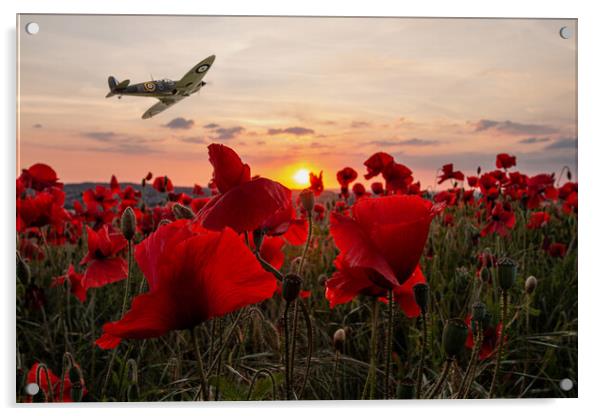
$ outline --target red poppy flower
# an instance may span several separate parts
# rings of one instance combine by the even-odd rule
[[[416,196],[397,195],[378,198],[365,198],[358,201],[352,208],[352,218],[333,212],[330,217],[331,221],[330,231],[340,252],[337,263],[341,267],[347,269],[345,274],[351,276],[364,276],[383,289],[394,289],[408,280],[416,268],[428,236],[431,221],[435,213],[432,203]]]
[[[266,261],[270,264],[276,269],[280,269],[284,263],[285,256],[282,250],[283,245],[284,247],[285,241],[280,237],[272,237],[266,236],[263,240],[260,248],[259,253],[262,259]],[[255,249],[254,241],[250,238],[251,247]]]
[[[207,231],[184,220],[179,220],[161,227],[136,247],[135,258],[149,285],[149,292],[135,297],[131,308],[120,321],[104,324],[103,334],[96,342],[102,348],[115,348],[122,338],[140,339],[158,337],[172,330],[190,329],[203,322],[229,313],[248,305],[260,302],[272,296],[276,287],[276,281],[272,275],[264,270],[251,251],[230,228],[220,232]]]
[[[541,174],[531,177],[527,181],[527,193],[528,197],[527,206],[528,209],[538,209],[545,200],[556,200],[558,197],[558,191],[554,186],[554,179],[553,175],[547,174]]]
[[[561,258],[565,256],[567,251],[567,247],[564,243],[552,243],[548,246],[547,251],[550,257],[557,258]]]
[[[53,187],[43,191],[38,192],[34,195],[23,199],[16,199],[16,213],[17,217],[16,221],[17,231],[21,232],[30,227],[36,227],[40,228],[48,225],[54,228],[57,232],[61,233],[64,227],[64,222],[70,220],[70,215],[63,207],[65,197],[65,193],[60,189]]]
[[[312,172],[309,173],[309,178],[310,184],[309,188],[313,191],[315,196],[319,196],[323,191],[324,190],[323,179],[323,173],[321,170],[320,173],[317,175]]]
[[[495,176],[490,173],[484,173],[479,179],[479,186],[481,193],[483,197],[489,200],[494,200],[498,197],[499,193],[499,181],[495,177]]]
[[[499,202],[494,206],[491,212],[486,225],[481,232],[481,236],[484,237],[490,234],[498,233],[500,236],[504,237],[508,234],[510,229],[514,228],[515,222],[515,215],[510,205],[506,203],[503,204]]]
[[[490,326],[486,328],[483,334],[483,342],[479,354],[479,360],[485,360],[491,357],[495,354],[500,338],[502,325],[501,322],[495,327]],[[469,329],[468,335],[465,343],[465,347],[472,350],[474,347],[474,341],[471,321],[473,316],[469,314],[465,320],[465,322]]]
[[[382,183],[380,182],[373,182],[372,184],[371,182],[371,187],[372,193],[376,195],[380,195],[384,193],[384,188]]]
[[[288,229],[281,237],[289,244],[295,246],[301,245],[305,243],[307,239],[308,233],[308,223],[306,219],[294,219],[290,221]]]
[[[357,173],[353,168],[349,167],[346,167],[341,170],[337,172],[337,180],[342,188],[347,188],[350,183],[357,179],[358,174]]]
[[[479,178],[476,176],[468,176],[467,178],[467,182],[469,186],[474,188],[475,187],[478,185]]]
[[[496,156],[496,167],[499,169],[508,169],[514,166],[516,166],[516,157],[510,155],[506,153],[501,153]]]
[[[452,189],[451,190],[438,192],[433,198],[434,201],[438,203],[444,203],[448,206],[452,206],[456,205],[457,202],[458,192]]]
[[[217,186],[221,193],[210,200],[202,209],[198,215],[203,227],[212,230],[221,230],[228,226],[237,232],[252,231],[259,228],[276,214],[280,212],[288,212],[292,203],[291,191],[279,183],[265,178],[256,178],[250,179],[250,168],[243,163],[233,150],[223,145],[211,144],[209,147],[210,161],[214,167],[213,181]]]
[[[36,163],[27,169],[23,169],[20,179],[22,180],[25,187],[33,189],[37,191],[41,191],[47,188],[54,187],[62,188],[63,184],[58,182],[58,178],[56,172],[48,165],[41,163]]]
[[[383,152],[377,152],[364,162],[364,164],[369,172],[364,175],[365,179],[370,179],[378,175],[383,172],[385,167],[394,162],[394,158],[390,155]]]
[[[83,286],[82,281],[84,277],[82,274],[76,272],[73,265],[71,264],[68,269],[67,273],[65,275],[54,278],[52,284],[51,282],[51,287],[54,287],[62,285],[67,281],[69,281],[70,290],[73,295],[76,296],[81,303],[85,302],[87,293],[87,289]]]
[[[127,243],[123,235],[116,233],[109,233],[109,225],[104,225],[97,233],[91,227],[86,227],[88,236],[88,252],[79,265],[88,265],[81,283],[86,290],[93,287],[101,287],[107,284],[125,279],[127,276],[127,264],[124,258],[118,257],[118,253],[126,247]]]
[[[326,282],[326,289],[325,296],[329,302],[331,309],[337,305],[349,302],[359,295],[371,296],[380,298],[386,295],[387,291],[381,286],[374,283],[375,272],[369,269],[355,268],[350,268],[343,258],[336,258],[335,263],[337,270]],[[416,317],[420,315],[420,308],[416,303],[413,291],[413,286],[419,283],[423,283],[427,282],[419,266],[418,265],[415,270],[405,282],[394,289],[394,299],[407,317],[412,318]]]
[[[192,192],[194,195],[203,196],[204,194],[204,192],[203,187],[197,184],[195,184]]]
[[[543,211],[539,211],[541,212],[532,212],[529,218],[529,221],[527,225],[527,228],[532,229],[536,229],[541,228],[546,225],[549,221],[550,220],[550,216],[547,212]]]
[[[450,213],[446,213],[444,217],[442,222],[444,226],[446,226],[450,227],[454,225],[455,221],[455,220],[454,216]]]
[[[153,188],[162,193],[169,192],[173,191],[174,188],[171,180],[166,176],[159,176],[154,179],[153,184]]]
[[[97,185],[94,190],[90,189],[86,190],[83,194],[83,200],[86,205],[87,210],[92,212],[97,210],[99,207],[106,211],[111,210],[118,202],[113,195],[114,193],[109,189],[101,185]]]
[[[40,372],[40,378],[38,386],[49,400],[51,395],[54,402],[73,402],[73,399],[71,395],[72,385],[68,372],[63,376],[62,399],[61,398],[61,380],[52,370],[48,369],[48,377],[47,379],[45,370]],[[27,384],[36,383],[36,375],[40,364],[37,361],[30,369],[27,374]],[[82,386],[82,397],[86,395],[87,393],[85,386]],[[32,401],[29,397],[27,401]],[[50,380],[50,386],[48,383]]]
[[[408,193],[409,188],[412,184],[413,180],[412,171],[405,165],[394,162],[387,165],[382,172],[383,177],[385,180],[387,191],[391,192]],[[418,183],[418,188],[420,187]]]
[[[367,195],[364,185],[358,182],[359,183],[354,184],[352,190],[356,198],[361,198]]]
[[[115,194],[120,192],[120,186],[118,181],[115,175],[112,175],[111,178],[110,182],[110,186],[111,192]]]
[[[447,164],[443,165],[441,175],[437,178],[439,178],[438,184],[440,184],[449,179],[454,179],[460,181],[464,180],[464,174],[460,171],[454,171],[453,168],[453,164],[449,163],[451,164]]]

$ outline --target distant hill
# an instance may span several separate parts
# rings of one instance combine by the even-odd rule
[[[94,189],[97,185],[109,187],[109,183],[89,182],[82,183],[73,183],[65,184],[63,189],[66,195],[65,202],[65,207],[72,210],[74,201],[79,200],[81,201],[83,192],[89,189]],[[147,205],[152,206],[162,204],[166,202],[166,194],[159,193],[150,184],[143,188],[141,184],[131,183],[119,183],[122,189],[131,186],[135,189],[142,192],[143,198]],[[337,198],[337,192],[326,190],[317,199],[318,202],[323,203]],[[174,186],[174,193],[184,193],[193,196],[192,192],[194,188],[190,187]],[[292,190],[292,195],[295,201],[300,190]],[[210,190],[207,188],[203,188],[206,197],[210,195]]]

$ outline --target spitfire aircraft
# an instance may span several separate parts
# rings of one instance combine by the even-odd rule
[[[130,85],[130,80],[126,80],[119,82],[113,76],[109,76],[108,81],[110,92],[105,96],[108,98],[117,95],[119,99],[124,95],[147,97],[153,97],[158,99],[159,101],[149,108],[142,116],[143,119],[151,118],[170,107],[184,98],[198,91],[207,84],[202,79],[211,67],[215,59],[215,55],[211,55],[196,65],[178,81],[173,81],[168,79],[156,80]]]

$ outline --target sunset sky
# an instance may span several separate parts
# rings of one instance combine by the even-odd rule
[[[576,99],[576,35],[566,41],[558,35],[564,25],[576,32],[575,20],[423,19],[368,18],[173,17],[21,15],[19,34],[19,135],[20,169],[41,161],[54,167],[63,182],[108,181],[112,173],[122,181],[138,182],[147,172],[169,176],[176,185],[206,184],[211,175],[206,146],[212,142],[223,143],[235,149],[251,167],[252,173],[273,178],[291,187],[299,187],[294,178],[299,170],[323,171],[326,188],[336,188],[336,171],[348,165],[364,174],[363,161],[376,151],[386,151],[413,170],[425,188],[433,185],[436,169],[450,161],[470,175],[480,166],[491,170],[497,152],[516,154],[519,169],[527,173],[560,171],[566,164],[576,173],[577,126]],[[201,91],[148,121],[140,119],[143,112],[157,101],[152,98],[128,97],[106,99],[108,75],[134,83],[163,78],[177,80],[202,59],[215,53],[216,61],[204,80],[209,84]],[[40,33],[27,36],[23,29],[30,20],[40,24]]]

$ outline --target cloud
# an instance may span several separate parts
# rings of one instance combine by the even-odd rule
[[[39,129],[43,127],[43,125],[39,123],[37,123],[33,125],[33,128]]]
[[[314,130],[309,128],[301,127],[295,126],[297,127],[290,127],[283,129],[269,129],[267,132],[268,135],[287,134],[295,135],[297,136],[301,136],[310,134],[314,134],[315,132]]]
[[[474,132],[480,132],[490,130],[498,131],[499,132],[513,135],[517,135],[532,134],[530,135],[549,134],[559,131],[555,128],[547,125],[526,124],[515,122],[509,120],[501,121],[482,119],[477,122],[473,123],[475,128]]]
[[[577,139],[575,138],[563,138],[557,140],[550,144],[545,147],[546,150],[561,149],[577,149]]]
[[[186,119],[182,117],[178,117],[165,124],[164,127],[172,129],[188,129],[192,128],[194,124],[194,120],[190,119]]]
[[[517,143],[526,144],[533,144],[545,142],[549,142],[551,138],[547,137],[540,137],[542,138],[534,137],[530,137],[521,140]]]
[[[210,123],[203,126],[206,129],[215,129],[219,127],[219,124],[214,123]]]
[[[372,124],[370,122],[364,121],[353,121],[350,126],[352,127],[350,128],[363,128],[370,127]]]
[[[196,144],[201,144],[206,143],[203,137],[199,136],[193,136],[191,137],[179,137],[178,140],[182,142]]]
[[[126,154],[139,155],[157,153],[161,153],[161,151],[157,149],[152,148],[144,144],[134,143],[118,143],[112,146],[104,147],[100,147],[86,148],[85,150],[89,152],[111,153]]]
[[[372,141],[368,144],[384,147],[403,146],[417,146],[415,147],[424,146],[436,146],[441,144],[441,141],[427,139],[411,138],[412,139],[400,140],[378,140]]]
[[[218,128],[214,129],[214,133],[218,135],[210,138],[213,140],[221,141],[230,140],[236,137],[242,133],[245,129],[241,126],[235,126],[237,127],[225,128]]]
[[[104,132],[83,132],[82,134],[83,136],[97,141],[104,142],[109,142],[117,138],[117,136],[114,132],[110,131],[106,131]]]

